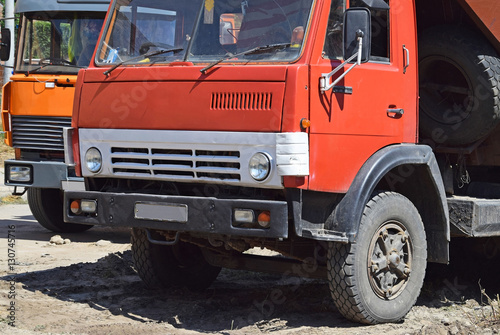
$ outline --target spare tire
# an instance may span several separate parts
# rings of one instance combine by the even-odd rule
[[[474,143],[489,134],[500,123],[500,61],[495,50],[487,40],[480,34],[473,31],[456,26],[437,26],[424,31],[419,38],[419,49],[420,135],[423,140],[430,140],[435,143],[450,146],[462,146]]]

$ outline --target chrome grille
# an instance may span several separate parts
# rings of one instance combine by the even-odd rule
[[[94,178],[115,178],[153,180],[234,185],[274,189],[283,189],[283,176],[309,176],[309,153],[308,134],[304,132],[288,133],[193,131],[119,129],[98,129],[80,128],[78,132],[83,176]],[[271,168],[268,177],[263,181],[258,181],[252,178],[249,165],[252,158],[258,152],[264,153],[270,158]],[[97,148],[103,156],[102,170],[96,173],[89,170],[83,161],[85,154],[91,148]]]
[[[63,134],[63,127],[71,127],[71,117],[44,117],[22,116],[16,116],[12,115],[12,127],[13,147],[17,148],[41,150],[60,151],[64,151]]]
[[[162,148],[135,148],[111,147],[111,163],[113,174],[117,176],[127,176],[131,177],[144,176],[155,176],[166,178],[201,180],[209,180],[240,181],[241,177],[240,166],[240,151],[224,151],[194,150],[186,148],[178,148],[174,149]]]
[[[211,108],[213,110],[271,110],[272,104],[272,94],[268,93],[250,92],[252,93],[234,92],[230,93],[226,92],[227,93],[212,93]]]

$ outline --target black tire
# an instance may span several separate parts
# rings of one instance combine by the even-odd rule
[[[424,31],[419,38],[419,48],[420,134],[423,139],[429,139],[438,144],[444,144],[452,146],[461,146],[470,144],[483,138],[491,132],[500,122],[500,61],[495,50],[483,36],[475,32],[456,26],[437,26]]]
[[[191,290],[198,291],[206,289],[214,282],[222,268],[210,265],[204,258],[200,248],[198,246],[180,241],[176,244],[172,246],[154,244],[148,241],[146,230],[133,227],[131,240],[132,246],[132,255],[136,270],[147,288],[153,289],[166,288],[178,286],[184,286]],[[162,240],[161,235],[155,233],[151,233],[154,239]]]
[[[85,231],[93,227],[92,225],[88,225],[65,223],[63,219],[63,191],[56,189],[28,188],[27,194],[28,202],[31,211],[36,220],[38,221],[41,226],[51,231],[59,233],[76,233]]]
[[[393,191],[375,194],[365,207],[361,221],[356,242],[347,244],[337,243],[330,243],[327,258],[329,288],[335,304],[341,313],[349,320],[362,323],[371,324],[390,322],[397,322],[403,319],[415,303],[420,293],[425,275],[427,252],[426,238],[423,224],[417,209],[406,197]]]

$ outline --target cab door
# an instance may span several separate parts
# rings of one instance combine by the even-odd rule
[[[343,0],[332,0],[325,3],[331,7],[328,22],[319,23],[318,39],[324,35],[324,43],[317,46],[316,57],[313,53],[311,64],[310,129],[311,171],[309,188],[318,190],[343,193],[347,191],[357,172],[365,161],[374,153],[385,146],[407,142],[415,143],[417,136],[417,99],[416,30],[413,0],[379,0],[387,4],[387,9],[370,9],[372,34],[370,60],[354,68],[336,87],[324,93],[320,92],[319,81],[322,74],[330,72],[340,64],[342,59],[342,39],[343,13],[346,7],[364,7],[364,1],[352,0],[348,3]],[[347,70],[353,64],[348,64],[340,73]]]

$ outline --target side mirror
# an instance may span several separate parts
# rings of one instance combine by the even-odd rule
[[[359,50],[359,37],[362,37],[362,43],[361,56],[360,58],[361,62],[365,62],[369,61],[371,50],[371,16],[370,11],[366,8],[353,8],[345,11],[344,18],[344,60],[347,60],[354,56]]]
[[[320,91],[323,93],[331,89],[336,93],[352,94],[352,87],[336,86],[349,72],[362,63],[369,61],[371,50],[371,14],[369,10],[365,8],[354,8],[346,10],[344,14],[344,25],[343,32],[344,40],[343,44],[344,54],[344,62],[329,73],[322,73],[320,79]],[[333,76],[350,62],[354,62],[351,67],[339,76],[331,83]]]
[[[5,28],[4,27],[1,31],[0,53],[0,60],[2,61],[6,61],[10,58],[11,38],[11,33],[9,29]]]

